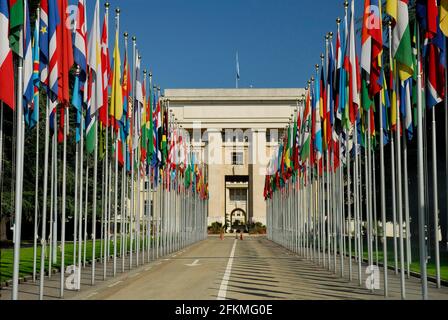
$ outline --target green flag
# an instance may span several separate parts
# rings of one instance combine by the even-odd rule
[[[398,72],[400,80],[405,81],[413,76],[413,61],[411,41],[411,35],[409,21],[409,16],[408,1],[403,0],[399,0],[397,10],[397,22],[394,28],[393,33],[393,55],[396,60],[397,64]]]
[[[150,89],[149,106],[149,128],[148,137],[149,141],[148,152],[148,163],[151,163],[155,153],[154,139],[153,134],[154,136],[153,110],[153,106],[155,102],[152,94]]]
[[[303,142],[301,150],[301,157],[303,161],[307,161],[311,154],[311,121],[310,96],[309,91],[307,93],[306,104],[304,114],[304,119],[303,117],[304,122],[302,127],[303,133]]]
[[[21,30],[23,29],[24,21],[24,4],[23,0],[10,0],[10,32],[9,36],[10,46],[14,53],[15,53],[21,57],[23,57],[24,53],[23,45],[21,39]]]

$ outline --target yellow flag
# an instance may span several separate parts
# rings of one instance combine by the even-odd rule
[[[440,5],[440,26],[441,30],[445,36],[448,36],[448,0],[441,0]]]
[[[394,20],[397,20],[397,14],[398,0],[387,0],[386,7],[386,13],[391,16]]]
[[[121,75],[121,60],[119,46],[119,41],[118,32],[117,30],[115,40],[115,46],[113,55],[114,61],[114,66],[112,84],[112,89],[110,109],[110,115],[115,117],[116,120],[121,120],[123,115],[123,99],[121,83],[120,79]]]

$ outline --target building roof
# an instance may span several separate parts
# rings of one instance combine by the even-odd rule
[[[304,89],[296,88],[245,88],[243,89],[165,89],[165,98],[173,102],[190,101],[262,101],[266,102],[281,101],[295,101],[301,98],[305,91]]]

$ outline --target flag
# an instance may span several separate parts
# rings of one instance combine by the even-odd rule
[[[169,128],[168,125],[168,111],[165,107],[162,113],[163,119],[162,137],[161,142],[162,162],[162,167],[164,167],[166,163],[167,157],[167,141]]]
[[[444,95],[445,75],[446,59],[444,58],[446,54],[444,45],[443,44],[439,47],[436,45],[437,41],[431,41],[428,47],[427,64],[427,106],[430,108],[434,107],[438,104],[443,101]],[[443,43],[443,39],[439,42]],[[438,40],[435,37],[434,40]]]
[[[398,6],[397,2],[401,0],[387,0],[386,5],[386,12],[392,19],[396,21],[397,19],[397,6]]]
[[[308,88],[306,95],[306,99],[305,108],[303,116],[303,124],[302,128],[303,136],[303,140],[301,152],[301,157],[302,161],[306,161],[310,157],[311,137],[311,120],[310,99],[310,91]]]
[[[23,71],[23,102],[24,114],[26,123],[28,123],[29,115],[32,108],[34,92],[33,79],[33,51],[31,37],[31,29],[29,13],[28,2],[29,1],[25,0],[24,3],[25,16],[24,27],[24,44],[25,52],[24,50]]]
[[[127,138],[129,131],[129,127],[128,123],[129,113],[131,103],[129,97],[130,93],[132,90],[131,84],[131,80],[129,76],[130,72],[129,71],[129,66],[127,54],[127,47],[125,47],[124,64],[122,78],[121,82],[123,102],[123,114],[120,121],[120,125],[123,129],[123,133]]]
[[[370,83],[369,92],[371,97],[376,96],[381,90],[382,82],[380,78],[381,74],[381,57],[383,50],[383,39],[382,20],[382,16],[381,5],[380,0],[370,0],[372,8],[378,8],[378,10],[374,9],[371,10],[370,19],[370,27],[368,30],[371,37],[371,58],[370,79]]]
[[[134,104],[133,117],[134,122],[133,125],[134,132],[133,133],[133,146],[134,150],[138,149],[140,136],[141,126],[141,116],[142,114],[141,109],[143,105],[143,95],[141,77],[141,59],[137,52],[136,56],[135,67],[135,83],[136,83]]]
[[[351,125],[356,121],[357,109],[360,105],[360,92],[358,74],[359,76],[358,64],[358,60],[356,54],[355,29],[355,17],[354,0],[352,0],[351,7],[351,17],[348,41],[345,58],[344,67],[347,73],[348,77],[348,108],[346,108],[344,118],[345,127],[349,129]]]
[[[80,78],[78,74],[75,78],[75,79],[72,98],[72,104],[76,110],[76,143],[79,143],[81,139],[81,134],[82,134],[81,130],[82,104],[83,95],[80,86]]]
[[[12,109],[15,109],[14,73],[12,50],[10,49],[9,36],[9,13],[8,0],[0,0],[0,100],[2,101]]]
[[[126,160],[126,170],[130,170],[129,162],[128,160],[130,156],[128,147],[129,123],[128,110],[130,109],[129,94],[131,90],[131,84],[129,74],[129,66],[127,56],[127,46],[125,47],[124,66],[121,82],[123,104],[122,107],[122,115],[121,119],[117,122],[115,122],[115,125],[119,125],[121,136],[118,142],[121,153],[119,153],[119,163],[124,166],[125,158]]]
[[[114,63],[113,67],[112,82],[112,88],[110,108],[110,115],[118,121],[122,119],[123,115],[123,89],[121,83],[121,60],[119,46],[119,34],[117,29],[115,37],[115,46],[113,54]]]
[[[382,69],[381,76],[380,78],[383,84],[380,96],[381,101],[383,124],[383,132],[380,134],[383,134],[384,141],[384,145],[387,145],[389,142],[389,122],[387,114],[387,109],[391,108],[390,107],[390,101],[388,93],[387,83],[386,78],[384,73],[384,69]]]
[[[39,55],[40,51],[39,44],[39,34],[40,36],[39,27],[39,19],[36,19],[35,23],[35,27],[33,41],[32,43],[33,47],[33,73],[32,77],[33,85],[33,107],[28,119],[28,124],[31,129],[35,127],[39,120],[39,92],[40,86],[39,63]]]
[[[318,162],[321,160],[323,152],[322,131],[322,126],[320,112],[320,86],[320,82],[316,78],[315,84],[315,88],[314,90],[315,96],[313,100],[313,107],[315,120],[314,121],[314,130],[313,134],[314,138],[314,150],[316,154],[316,159]],[[320,71],[323,77],[323,65]]]
[[[59,73],[58,78],[58,100],[61,105],[60,112],[60,123],[58,133],[58,139],[59,143],[62,143],[64,139],[65,115],[65,110],[69,105],[70,98],[69,93],[69,80],[70,70],[74,63],[73,57],[72,36],[72,30],[66,27],[66,21],[69,21],[69,16],[67,13],[67,6],[68,8],[67,0],[58,0],[59,11],[62,23],[59,24],[57,28],[57,37],[59,57],[58,62],[58,69]]]
[[[342,114],[343,106],[345,102],[345,91],[342,89],[346,87],[345,86],[344,77],[345,75],[343,67],[343,59],[344,61],[343,52],[345,51],[346,41],[346,35],[345,37],[347,22],[347,17],[345,17],[343,26],[342,27],[342,31],[339,23],[337,30],[336,47],[336,60],[335,87],[334,85],[335,92],[334,103],[335,121],[334,125],[335,131],[340,135],[342,131]],[[321,93],[318,90],[317,94]]]
[[[401,81],[404,81],[412,77],[413,73],[413,65],[411,41],[411,37],[409,21],[409,13],[408,4],[409,0],[399,0],[397,6],[397,14],[396,25],[393,30],[393,34],[392,51],[394,58],[396,59],[397,71]]]
[[[335,65],[333,47],[332,41],[330,41],[328,54],[327,71],[327,78],[326,87],[327,85],[326,94],[327,94],[325,115],[324,124],[324,129],[325,139],[324,144],[327,149],[331,149],[333,131],[334,117],[334,85]]]
[[[96,131],[95,127],[97,112],[103,103],[103,77],[101,61],[101,48],[99,6],[99,0],[97,0],[94,13],[94,17],[91,31],[89,35],[89,40],[87,53],[88,55],[89,77],[88,76],[89,84],[89,102],[88,115],[86,123],[86,134],[87,138],[86,147],[88,153],[93,153],[95,146],[95,141]]]
[[[287,137],[287,141],[285,147],[284,159],[285,169],[285,180],[289,179],[291,171],[292,166],[291,165],[291,159],[292,143],[292,139],[293,127],[290,125],[287,130],[288,130]]]
[[[85,17],[86,11],[84,0],[78,0],[78,16],[74,38],[74,46],[73,50],[74,60],[78,68],[75,79],[75,83],[73,91],[72,103],[76,110],[76,143],[80,142],[82,132],[81,128],[82,114],[82,104],[87,102],[87,90],[85,87],[87,79],[87,29]]]
[[[104,128],[109,126],[108,111],[109,99],[108,90],[109,78],[111,69],[110,64],[110,58],[108,44],[108,16],[105,14],[103,25],[101,41],[101,60],[103,76],[103,82],[102,80],[103,90],[103,102],[99,110],[99,115],[98,119]],[[118,79],[121,75],[121,70],[118,74]],[[116,46],[118,46],[118,42],[116,39]],[[118,29],[116,33],[118,36]]]
[[[95,6],[94,17],[91,31],[89,35],[89,39],[87,51],[88,65],[90,70],[89,74],[90,88],[90,113],[92,116],[95,115],[103,103],[103,76],[101,60],[101,52],[100,19],[99,15],[100,11],[99,6],[99,0],[97,0]]]
[[[151,165],[153,160],[154,154],[154,141],[153,137],[154,127],[154,120],[153,107],[154,101],[152,93],[151,82],[150,83],[149,94],[148,109],[147,113],[148,111],[147,117],[149,117],[149,126],[147,135],[148,143],[148,150],[147,161],[149,165]],[[180,144],[181,146],[182,137],[183,136],[179,135]]]
[[[411,90],[411,83],[412,79],[408,79],[400,84],[400,109],[402,117],[404,120],[404,126],[406,129],[408,140],[412,140],[413,136],[413,130],[412,113]]]
[[[237,80],[240,80],[240,71],[239,58],[238,51],[236,54],[236,74]]]
[[[24,0],[9,0],[10,10],[9,32],[9,36],[10,46],[14,53],[23,58],[24,56],[24,44],[22,30],[25,21],[24,4]]]
[[[41,82],[46,86],[48,95],[52,102],[56,101],[58,96],[58,74],[59,76],[58,65],[59,56],[56,32],[57,27],[60,23],[60,19],[56,0],[41,0],[41,7],[40,14],[41,12],[40,31],[41,33],[39,37],[40,41],[40,64]]]
[[[69,80],[70,70],[74,63],[73,55],[72,34],[72,30],[67,27],[65,22],[71,19],[67,13],[67,9],[68,5],[67,0],[58,0],[59,10],[59,15],[61,19],[62,23],[58,24],[57,29],[57,40],[59,56],[58,63],[59,78],[58,85],[58,101],[67,108],[70,100],[69,93]]]
[[[370,0],[364,0],[364,12],[363,16],[362,35],[362,39],[361,62],[361,70],[365,73],[367,78],[370,79],[370,71],[372,59],[371,57],[372,53],[372,38],[369,30],[371,27],[370,13],[371,9],[370,4]]]
[[[140,142],[141,150],[141,157],[142,171],[144,167],[145,168],[146,168],[146,164],[148,147],[148,135],[147,128],[149,124],[148,123],[149,120],[147,116],[148,115],[148,111],[147,106],[148,105],[147,100],[146,90],[147,86],[147,75],[145,74],[143,81],[142,87],[143,101],[141,120],[141,138]]]
[[[78,0],[78,15],[75,33],[74,40],[74,46],[73,50],[74,60],[76,64],[80,67],[80,82],[85,84],[87,73],[87,29],[85,17],[85,7],[84,0]]]
[[[448,0],[441,0],[440,3],[440,28],[444,35],[447,36],[448,36]]]
[[[160,145],[162,140],[162,118],[160,100],[158,97],[157,105],[156,107],[155,124],[156,124],[154,128],[155,130],[155,143],[156,149],[155,151],[157,155],[156,160],[156,165],[160,165],[162,162],[162,154]]]

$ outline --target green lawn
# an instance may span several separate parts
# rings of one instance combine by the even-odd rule
[[[0,282],[3,282],[12,279],[13,265],[13,249],[0,249]],[[33,248],[31,244],[31,247],[21,247],[20,266],[20,277],[25,276],[32,275],[33,271]],[[74,246],[71,242],[65,244],[65,265],[67,266],[73,264],[73,252]],[[92,249],[93,241],[87,241],[86,260],[89,261],[92,259]],[[40,259],[41,249],[38,245],[37,252],[37,274],[40,274]],[[96,253],[96,258],[100,258],[100,248],[101,244],[100,240],[97,240],[95,249]],[[60,250],[58,250],[58,260],[56,264],[52,264],[52,268],[60,268]],[[48,271],[48,256],[49,248],[47,245],[47,257],[45,260],[45,267]],[[117,253],[120,253],[120,239],[117,242]],[[113,253],[113,243],[111,240],[111,253]],[[129,250],[130,246],[130,242],[128,239],[127,244]],[[83,249],[82,250],[82,260],[83,258]]]
[[[440,259],[441,279],[448,281],[448,252],[440,250]],[[412,261],[410,267],[411,271],[418,273],[420,273],[420,266],[418,244],[412,244]],[[393,241],[392,239],[388,239],[387,249],[388,253],[388,267],[394,267],[395,265]],[[428,261],[427,267],[427,271],[428,275],[435,278],[436,274],[436,270],[434,258],[434,254],[435,253],[431,252],[432,259]],[[379,240],[378,247],[378,251],[379,263],[383,264],[383,245]],[[366,260],[368,259],[367,246],[367,241],[363,246],[364,251],[363,255]],[[397,243],[398,265],[398,269],[400,266],[399,243]],[[373,246],[374,251],[373,256],[374,262],[376,258],[375,248],[375,244]],[[352,242],[352,250],[354,253],[354,245]],[[405,258],[405,267],[406,265],[406,256]]]

